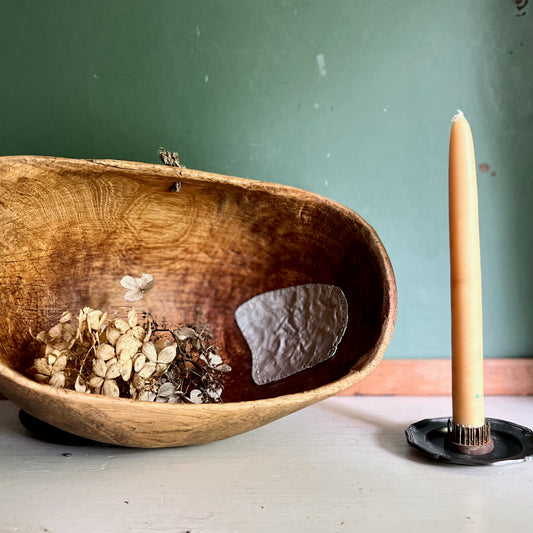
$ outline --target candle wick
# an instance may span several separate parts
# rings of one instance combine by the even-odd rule
[[[459,118],[464,117],[464,113],[460,110],[458,109],[455,115],[453,116],[452,121],[453,122],[457,121]]]

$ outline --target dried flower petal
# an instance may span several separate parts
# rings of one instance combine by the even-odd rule
[[[136,326],[132,328],[132,330],[133,336],[138,340],[142,342],[144,341],[146,334],[146,332],[142,326]]]
[[[188,399],[193,403],[203,403],[203,395],[201,391],[197,389],[193,389],[190,393]]]
[[[121,334],[121,332],[115,327],[111,325],[110,325],[106,327],[105,332],[107,341],[112,345],[115,346],[116,343]]]
[[[121,376],[124,381],[129,381],[131,377],[133,369],[133,360],[129,359],[120,364],[121,372]]]
[[[132,307],[128,313],[128,321],[130,328],[134,328],[138,323],[138,316],[136,310]]]
[[[80,376],[78,376],[75,381],[74,386],[74,390],[78,392],[86,392],[87,390],[87,386],[83,383],[81,381]]]
[[[52,374],[52,366],[48,363],[46,359],[42,358],[41,358],[34,360],[34,367],[37,373],[49,376]]]
[[[122,334],[127,332],[130,328],[129,324],[125,321],[121,319],[116,319],[114,323],[116,329]]]
[[[48,333],[51,338],[54,339],[58,338],[62,336],[62,324],[56,324],[56,325],[49,329]]]
[[[156,368],[156,363],[148,361],[143,367],[137,374],[143,378],[147,378],[149,377],[155,372]]]
[[[137,374],[143,367],[146,361],[146,359],[145,355],[141,353],[136,356],[134,362],[134,369]]]
[[[157,362],[159,363],[170,364],[175,358],[177,354],[176,350],[177,346],[175,343],[162,349],[159,353],[157,357]]]
[[[89,328],[93,331],[98,331],[105,320],[106,316],[102,311],[98,310],[94,310],[89,312],[87,316],[87,324]]]
[[[121,368],[119,364],[117,363],[112,363],[107,369],[105,376],[106,380],[111,380],[116,378],[121,375]],[[130,362],[131,364],[131,359]]]
[[[97,358],[104,360],[102,361],[107,361],[114,357],[115,355],[115,351],[113,347],[108,344],[102,344],[98,346],[97,347],[95,353]]]
[[[62,325],[63,324],[72,320],[72,313],[69,311],[65,311],[61,316],[59,321]]]
[[[140,390],[144,387],[146,382],[145,381],[139,374],[135,374],[132,379],[131,384],[136,390]]]
[[[178,339],[182,341],[184,340],[197,338],[196,337],[197,335],[195,330],[189,327],[183,327],[176,330],[175,333]]]
[[[120,392],[118,386],[116,382],[112,380],[106,380],[103,385],[102,388],[102,393],[107,396],[114,397],[118,398],[120,396]]]
[[[176,387],[170,382],[165,382],[167,383],[162,384],[158,391],[158,396],[167,397],[175,393],[176,391]]]
[[[99,376],[94,375],[90,377],[89,382],[90,387],[94,388],[95,389],[99,389],[102,385],[104,382],[104,378]]]
[[[65,385],[66,377],[64,372],[56,372],[50,379],[49,384],[55,387],[59,388],[63,388]]]
[[[116,347],[116,352],[118,356],[122,359],[132,358],[136,354],[142,343],[137,339],[133,335],[130,330],[124,334],[117,340]]]
[[[52,372],[55,374],[57,372],[63,371],[66,367],[68,362],[67,356],[65,355],[60,355],[56,360],[54,364],[53,363]]]
[[[153,362],[157,361],[157,351],[154,344],[150,342],[145,342],[142,347],[142,352],[145,357],[149,360]]]
[[[136,301],[142,299],[145,293],[152,289],[153,285],[153,277],[149,274],[143,273],[141,278],[134,278],[131,276],[124,276],[121,281],[121,285],[128,290],[123,298],[128,301]]]
[[[93,373],[100,377],[105,378],[107,370],[107,368],[106,363],[101,359],[97,358],[93,360]]]

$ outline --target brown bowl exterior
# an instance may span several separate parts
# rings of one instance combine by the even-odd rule
[[[328,199],[295,188],[180,168],[121,161],[74,160],[44,157],[19,156],[0,158],[0,391],[30,414],[72,433],[104,442],[129,446],[153,447],[195,444],[228,437],[254,428],[348,388],[366,376],[378,364],[390,340],[396,316],[396,286],[388,255],[374,230],[356,213]],[[139,276],[143,271],[152,274],[157,282],[144,303],[152,314],[176,325],[195,322],[199,309],[212,330],[221,356],[233,369],[226,384],[224,404],[178,405],[109,398],[62,390],[37,383],[23,375],[32,362],[30,329],[49,327],[67,309],[75,311],[84,306],[109,309],[126,309],[120,279],[127,274]],[[335,356],[315,367],[268,385],[257,385],[251,378],[251,355],[233,316],[237,306],[261,292],[308,283],[322,283],[340,286],[348,301],[348,327]],[[178,192],[171,192],[176,181],[181,185]]]

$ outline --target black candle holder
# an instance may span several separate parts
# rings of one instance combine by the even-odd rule
[[[489,448],[481,449],[481,453],[474,453],[461,450],[450,436],[452,424],[450,418],[435,418],[422,420],[408,427],[405,433],[409,445],[423,452],[428,456],[437,461],[462,465],[475,466],[499,464],[509,464],[524,461],[533,456],[533,430],[505,420],[487,418],[486,422],[490,425],[490,432],[493,445]]]

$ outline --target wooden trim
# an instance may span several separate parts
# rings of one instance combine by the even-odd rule
[[[359,383],[340,393],[340,395],[372,395],[376,396],[387,395],[410,396],[447,396],[451,394],[451,364],[449,360],[435,359],[384,359],[372,373]],[[533,358],[508,359],[500,358],[498,359],[484,359],[484,370],[485,395],[533,395]]]
[[[362,381],[341,393],[341,395],[391,395],[414,396],[446,396],[451,394],[451,362],[447,359],[384,359],[373,372]],[[500,358],[496,359],[484,359],[484,373],[485,395],[533,395],[533,358]]]

